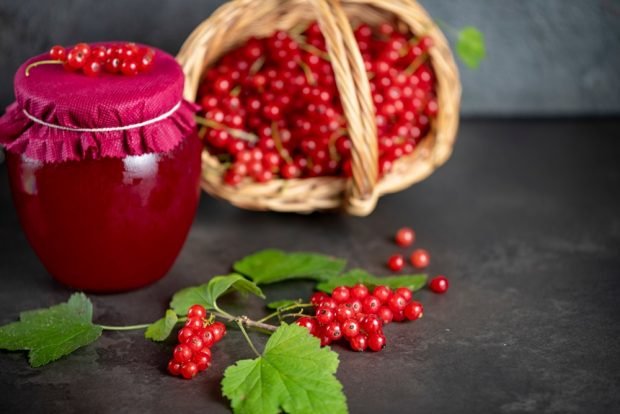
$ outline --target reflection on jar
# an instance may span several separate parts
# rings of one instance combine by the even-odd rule
[[[37,187],[36,172],[43,164],[42,162],[35,160],[29,158],[25,156],[22,156],[20,176],[20,183],[23,192],[29,195],[36,195],[38,191]]]

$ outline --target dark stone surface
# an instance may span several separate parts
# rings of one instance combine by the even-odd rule
[[[477,71],[471,71],[460,64],[463,93],[463,113],[486,116],[492,114],[507,116],[522,115],[620,114],[620,49],[620,0],[522,0],[516,1],[494,0],[419,0],[433,17],[455,28],[471,25],[478,27],[486,36],[488,58]],[[148,43],[175,54],[191,31],[225,0],[158,0],[155,8],[152,0],[123,0],[89,1],[61,0],[50,1],[28,0],[1,0],[0,8],[0,109],[12,101],[12,81],[15,70],[26,59],[48,49],[55,43],[73,44],[79,41],[130,40]],[[453,46],[456,39],[455,29],[444,29]]]
[[[422,321],[386,327],[389,344],[385,352],[358,354],[336,346],[342,361],[337,375],[343,382],[352,413],[426,413],[619,412],[620,404],[620,120],[585,121],[465,121],[453,159],[424,182],[404,192],[384,198],[375,213],[366,219],[330,214],[303,216],[241,211],[206,196],[182,254],[168,277],[147,288],[124,294],[91,296],[96,308],[96,322],[111,324],[133,324],[160,318],[171,293],[183,287],[203,282],[213,275],[226,273],[232,261],[250,252],[270,246],[328,252],[374,272],[383,273],[385,258],[397,248],[388,240],[398,227],[411,224],[417,231],[418,244],[432,251],[431,272],[449,275],[452,289],[442,296],[423,291],[417,295],[427,309]],[[219,383],[223,370],[237,359],[253,357],[238,331],[232,331],[214,352],[214,367],[190,383],[166,375],[163,370],[173,345],[146,342],[140,333],[107,333],[96,343],[44,368],[29,369],[24,353],[0,352],[0,413],[41,413],[228,412],[228,403],[220,396]],[[17,224],[6,183],[6,168],[0,168],[0,324],[15,320],[20,310],[46,306],[65,300],[71,292],[50,279],[28,246]],[[269,299],[307,296],[312,286],[307,281],[266,288]],[[248,314],[262,315],[260,301],[250,299]],[[262,347],[266,337],[255,333],[256,342]],[[232,309],[241,302],[235,298],[225,304]]]

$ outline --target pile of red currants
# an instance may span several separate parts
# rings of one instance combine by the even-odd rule
[[[230,164],[224,176],[224,183],[235,186],[247,178],[257,182],[266,182],[278,177],[286,179],[325,176],[351,176],[351,155],[352,145],[324,38],[317,23],[312,23],[304,31],[277,31],[267,38],[251,38],[240,47],[229,52],[206,72],[198,93],[198,102],[202,108],[205,142],[210,152]],[[427,36],[415,37],[397,30],[396,25],[385,23],[374,28],[362,23],[354,32],[369,79],[378,131],[379,171],[382,176],[390,171],[394,161],[410,153],[429,131],[431,123],[438,113],[434,72],[428,60],[428,53],[433,41]]]
[[[52,46],[49,53],[52,61],[40,61],[32,63],[26,70],[27,75],[30,68],[41,64],[62,63],[65,69],[71,71],[80,71],[88,76],[98,76],[103,72],[131,76],[149,70],[153,64],[155,53],[153,49],[139,46],[134,43],[99,45],[90,45],[86,43],[79,43],[71,48],[65,48],[59,45]]]
[[[174,349],[172,358],[168,364],[168,372],[175,376],[181,376],[186,379],[191,379],[196,376],[199,372],[206,370],[211,364],[212,355],[211,348],[214,344],[220,341],[226,333],[226,326],[220,322],[214,322],[210,323],[207,319],[207,313],[204,307],[200,305],[194,305],[188,310],[187,320],[184,327],[178,331],[178,339],[179,343]]]
[[[323,347],[342,339],[346,340],[354,351],[363,351],[367,349],[377,352],[383,349],[386,344],[386,338],[383,332],[383,326],[393,322],[400,322],[406,320],[417,320],[423,316],[423,307],[421,303],[412,300],[412,292],[407,288],[401,287],[393,291],[387,286],[376,286],[372,292],[364,284],[358,284],[352,287],[340,286],[333,290],[331,296],[325,293],[319,292],[312,295],[311,301],[315,309],[315,317],[301,317],[296,322],[299,326],[306,327],[311,334],[319,338]]]

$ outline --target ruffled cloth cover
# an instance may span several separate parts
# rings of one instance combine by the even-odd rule
[[[97,77],[89,77],[81,73],[67,71],[60,65],[43,65],[32,68],[27,77],[24,70],[30,63],[50,58],[47,53],[30,59],[19,68],[15,76],[15,91],[16,101],[7,108],[6,112],[0,119],[0,142],[8,151],[46,163],[109,157],[122,158],[128,155],[169,152],[196,128],[194,117],[197,106],[182,99],[184,80],[182,69],[173,57],[160,50],[156,50],[153,67],[149,71],[133,76],[105,73]],[[179,108],[169,116],[149,125],[119,131],[85,132],[54,128],[32,121],[23,111],[44,122],[69,128],[113,128],[143,123],[166,114],[180,103]]]

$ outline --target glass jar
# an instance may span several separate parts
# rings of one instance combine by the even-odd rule
[[[110,74],[93,79],[85,79],[83,74],[67,72],[60,66],[34,68],[27,79],[19,71],[15,81],[17,101],[0,122],[0,140],[7,148],[7,163],[12,193],[22,227],[31,246],[49,273],[66,285],[86,291],[111,292],[137,288],[158,280],[168,272],[183,245],[194,217],[199,197],[201,143],[196,134],[192,105],[181,100],[183,75],[173,58],[158,50],[151,72],[129,78]],[[41,103],[27,97],[50,83],[72,84],[73,99],[68,108],[62,97],[46,96],[48,109],[41,111]],[[98,107],[84,110],[80,105],[92,105],[93,88],[100,88]],[[156,99],[160,103],[133,113],[140,101]],[[164,85],[165,95],[157,87],[157,83]],[[24,81],[31,86],[20,89]],[[56,112],[49,116],[51,106]]]

